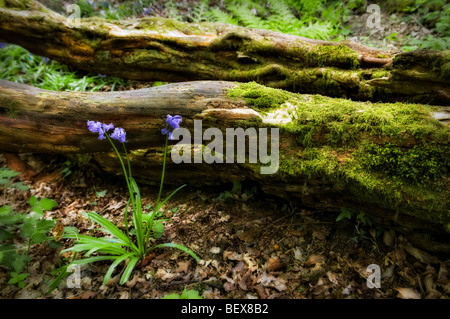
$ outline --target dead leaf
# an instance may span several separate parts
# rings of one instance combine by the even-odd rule
[[[256,285],[254,288],[257,292],[260,298],[263,299],[267,299],[268,297],[268,295],[265,290],[263,286],[261,285]]]
[[[245,265],[244,261],[239,261],[237,265],[234,267],[233,272],[236,274],[242,274],[240,275],[244,274],[245,269]]]
[[[191,261],[189,260],[185,261],[182,261],[178,262],[178,266],[175,271],[179,273],[184,272],[184,273],[188,273],[188,270],[191,264]]]
[[[399,292],[397,296],[397,297],[403,299],[421,299],[421,295],[415,290],[411,288],[394,288]]]
[[[387,247],[393,247],[395,243],[395,231],[393,230],[388,230],[390,231],[385,231],[383,235],[383,241]]]
[[[439,261],[436,257],[432,256],[425,252],[417,248],[410,245],[408,245],[404,248],[407,252],[418,260],[426,264],[435,264],[439,263]]]
[[[220,247],[213,247],[208,251],[213,254],[217,254],[220,253],[221,249]]]
[[[235,284],[230,282],[225,282],[227,283],[224,283],[223,287],[225,291],[229,292],[235,290]]]
[[[267,263],[267,267],[268,271],[275,271],[280,270],[286,266],[277,258],[269,258],[268,262]]]
[[[283,291],[287,289],[286,284],[285,286],[286,281],[285,280],[281,278],[277,278],[264,272],[261,275],[257,282],[257,283],[261,283],[263,286],[277,289],[279,291]]]
[[[305,263],[306,266],[311,266],[315,265],[319,263],[324,263],[325,261],[325,256],[323,255],[311,255]]]
[[[88,290],[86,291],[76,298],[77,299],[94,299],[96,295],[96,293],[92,291]]]
[[[339,283],[338,276],[337,274],[333,273],[330,271],[329,270],[326,274],[328,279],[329,279],[332,284],[337,285]]]
[[[449,284],[448,276],[449,274],[444,264],[442,263],[441,263],[439,271],[437,277],[437,283],[444,285],[446,285],[448,282]]]
[[[251,278],[252,273],[250,269],[249,269],[239,282],[239,286],[242,290],[247,291],[248,289],[248,284],[251,284],[250,280]]]
[[[158,278],[164,281],[169,280],[169,281],[178,275],[173,273],[168,273],[168,272],[161,268],[160,269],[159,267],[154,276],[156,278]]]

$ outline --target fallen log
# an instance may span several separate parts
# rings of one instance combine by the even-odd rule
[[[131,79],[175,82],[199,80],[220,80],[246,82],[255,81],[264,85],[300,93],[319,94],[335,97],[347,97],[356,100],[383,101],[387,102],[404,101],[442,105],[450,105],[449,72],[449,52],[419,51],[394,55],[382,50],[366,47],[350,41],[332,42],[316,40],[264,30],[259,30],[218,23],[187,23],[161,18],[146,18],[123,21],[113,21],[96,18],[81,18],[78,27],[73,20],[54,12],[35,1],[20,1],[8,0],[0,10],[0,41],[18,44],[36,54],[48,57],[80,70]]]
[[[450,115],[446,108],[417,104],[359,102],[316,95],[303,95],[262,86],[256,83],[238,83],[219,81],[199,81],[173,84],[130,91],[98,93],[80,92],[54,92],[0,80],[0,150],[7,152],[57,153],[68,154],[93,154],[93,159],[105,170],[116,174],[122,171],[108,141],[101,141],[87,129],[86,120],[94,120],[114,124],[126,129],[133,174],[140,182],[155,183],[159,181],[163,155],[164,136],[160,132],[165,126],[166,114],[183,115],[182,127],[186,128],[192,138],[184,141],[183,155],[191,153],[190,162],[175,163],[170,155],[167,161],[166,184],[210,185],[239,180],[248,180],[258,183],[263,191],[269,194],[297,201],[305,206],[321,210],[338,211],[343,208],[373,216],[376,221],[389,226],[410,237],[418,236],[423,248],[423,233],[430,237],[440,237],[441,241],[427,240],[429,250],[450,252],[448,233],[450,224],[448,179],[450,130],[448,126]],[[205,150],[212,148],[211,141],[204,134],[208,128],[217,128],[221,133],[213,136],[226,144],[231,129],[255,129],[261,139],[261,129],[267,129],[267,145],[270,163],[258,151],[257,162],[250,162],[250,139],[245,145],[245,161],[238,162],[237,152],[232,155],[232,161],[207,163]],[[216,148],[215,157],[226,159],[228,150]],[[262,168],[278,163],[271,174],[262,174]],[[195,141],[196,124],[201,123],[200,143]],[[180,141],[171,141],[170,152],[179,145]],[[193,162],[197,153],[201,155],[199,163]]]

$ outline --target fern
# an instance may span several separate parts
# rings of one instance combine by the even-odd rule
[[[188,17],[192,22],[196,23],[204,21],[208,21],[212,20],[210,11],[209,10],[209,0],[201,0],[197,6],[193,8],[192,12]]]
[[[218,8],[216,8],[216,7],[212,9],[207,13],[213,22],[218,22],[236,25],[238,25],[239,21],[234,17]]]
[[[227,10],[234,14],[240,23],[247,27],[251,28],[262,29],[269,29],[268,23],[256,15],[257,11],[252,5],[254,4],[250,1],[245,4],[240,4],[234,0],[231,4],[227,5]]]

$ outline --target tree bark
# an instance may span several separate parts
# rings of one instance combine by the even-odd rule
[[[428,241],[432,246],[424,248],[450,252],[450,247],[446,243],[447,226],[450,222],[448,181],[445,172],[419,184],[398,181],[401,176],[392,176],[358,161],[364,154],[364,143],[371,143],[393,154],[409,154],[413,156],[425,156],[442,170],[448,170],[448,162],[442,163],[449,155],[448,140],[450,129],[445,125],[450,117],[447,109],[423,105],[379,104],[296,94],[252,84],[242,84],[220,81],[201,81],[178,83],[130,91],[100,93],[78,92],[54,92],[0,80],[0,150],[12,152],[57,153],[69,154],[92,153],[94,159],[104,170],[114,173],[122,172],[119,163],[106,140],[98,140],[96,135],[87,130],[86,120],[96,120],[124,128],[127,133],[127,146],[133,168],[133,176],[141,182],[157,183],[160,178],[165,137],[160,132],[165,126],[166,114],[183,115],[182,125],[195,135],[194,120],[202,120],[202,134],[208,128],[219,128],[226,135],[226,128],[279,128],[279,169],[273,174],[261,174],[261,168],[266,164],[245,162],[241,163],[185,163],[175,164],[169,154],[165,183],[173,185],[209,185],[248,180],[258,183],[264,192],[298,202],[311,208],[329,211],[338,211],[344,207],[358,213],[362,212],[372,215],[376,221],[388,225],[409,236],[419,236],[422,232],[446,237],[442,242]],[[410,110],[412,115],[398,135],[391,132],[396,126],[386,126],[383,132],[372,135],[366,130],[386,118],[399,117],[404,112]],[[360,128],[359,115],[381,108],[386,110],[368,127]],[[338,131],[349,130],[352,143],[344,141],[328,143],[332,126]],[[406,168],[420,175],[423,163],[411,161]],[[194,152],[198,152],[211,141],[206,140],[194,147]],[[303,109],[301,119],[289,114],[298,109]],[[314,133],[303,131],[311,125],[315,126]],[[172,141],[168,154],[177,141]],[[324,120],[329,113],[333,120]],[[343,108],[340,116],[335,110]],[[310,142],[304,140],[310,134]],[[401,162],[409,159],[401,156]]]
[[[420,51],[395,55],[382,50],[366,47],[349,41],[331,42],[316,40],[269,31],[252,29],[217,23],[204,23],[192,24],[158,18],[145,18],[126,21],[107,21],[97,18],[80,19],[80,26],[72,27],[73,21],[46,8],[35,1],[19,1],[7,0],[5,7],[0,8],[0,41],[18,44],[36,54],[51,58],[80,70],[131,79],[175,82],[199,80],[253,81],[272,87],[302,93],[319,94],[336,97],[347,97],[356,100],[385,101],[404,101],[445,105],[450,105],[450,90],[447,83],[449,79],[449,52]]]

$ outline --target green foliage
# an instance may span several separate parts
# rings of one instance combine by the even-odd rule
[[[198,294],[200,293],[196,290],[186,290],[186,288],[185,287],[183,291],[180,296],[180,294],[175,293],[164,296],[162,299],[204,299]]]
[[[373,143],[364,143],[358,155],[361,162],[366,167],[372,170],[382,172],[390,176],[402,179],[415,184],[425,184],[447,175],[447,168],[450,164],[448,157],[448,152],[444,148],[430,145],[416,145],[409,149],[403,150],[391,143],[383,145],[377,145]]]
[[[10,169],[6,167],[0,167],[0,185],[3,190],[3,198],[6,202],[6,192],[8,188],[13,188],[24,191],[26,191],[30,188],[27,185],[20,181],[16,182],[13,182],[14,177],[20,175],[20,172],[17,172]]]
[[[39,200],[33,195],[27,203],[31,206],[29,210],[23,213],[17,213],[8,205],[0,206],[0,264],[4,266],[10,271],[11,279],[8,283],[12,284],[16,284],[23,289],[25,278],[29,275],[26,273],[22,273],[25,267],[30,260],[29,253],[32,245],[37,244],[47,243],[51,246],[56,246],[55,238],[49,235],[55,223],[52,219],[43,219],[44,211],[53,209],[57,204],[55,201],[45,198]]]
[[[272,0],[262,3],[259,1],[245,1],[229,0],[225,2],[226,12],[214,6],[210,11],[208,15],[212,21],[241,25],[252,28],[271,30],[296,35],[317,39],[328,40],[336,38],[340,38],[340,34],[345,34],[349,32],[343,25],[347,13],[338,2],[334,2],[326,7],[323,1],[303,1],[281,0]]]
[[[336,220],[338,222],[344,219],[346,219],[350,220],[353,216],[353,212],[346,208],[341,208],[341,212],[338,216]]]
[[[8,284],[17,284],[20,288],[24,288],[25,284],[25,280],[29,275],[29,273],[21,273],[19,274],[15,272],[11,272],[10,274],[11,278],[8,282]]]
[[[124,211],[124,219],[125,231],[123,231],[114,224],[105,218],[94,212],[84,212],[81,214],[100,226],[102,231],[109,236],[103,237],[98,237],[76,234],[68,234],[64,237],[73,239],[76,241],[75,245],[62,251],[61,253],[71,251],[78,253],[85,252],[82,259],[73,260],[71,264],[76,265],[108,260],[112,262],[104,277],[103,283],[106,283],[111,277],[117,267],[123,262],[127,262],[120,280],[120,285],[127,282],[138,262],[144,258],[150,251],[160,248],[176,248],[189,254],[197,261],[199,260],[198,256],[191,250],[181,245],[173,243],[166,243],[149,247],[151,238],[156,239],[162,236],[164,229],[163,220],[154,220],[160,209],[176,192],[186,185],[183,185],[172,192],[164,200],[160,201],[165,171],[165,165],[163,165],[163,171],[161,179],[161,185],[156,205],[150,213],[146,214],[142,208],[141,194],[138,186],[131,174],[131,167],[126,147],[122,143],[127,165],[125,165],[121,155],[110,136],[106,132],[105,135],[111,144],[121,164],[125,178],[129,194],[129,198],[128,203]],[[166,161],[167,150],[168,142],[168,135],[166,135],[166,140],[164,156],[164,164]],[[131,225],[128,224],[128,209],[131,205],[132,214],[131,219]]]
[[[94,92],[108,89],[113,91],[117,85],[125,86],[127,82],[124,80],[112,77],[106,77],[99,74],[88,74],[84,75],[80,72],[74,71],[67,66],[40,56],[34,55],[25,49],[19,46],[9,44],[0,50],[0,78],[6,80],[29,85],[44,89],[60,91],[89,91]],[[11,117],[15,117],[14,109],[10,109]]]

